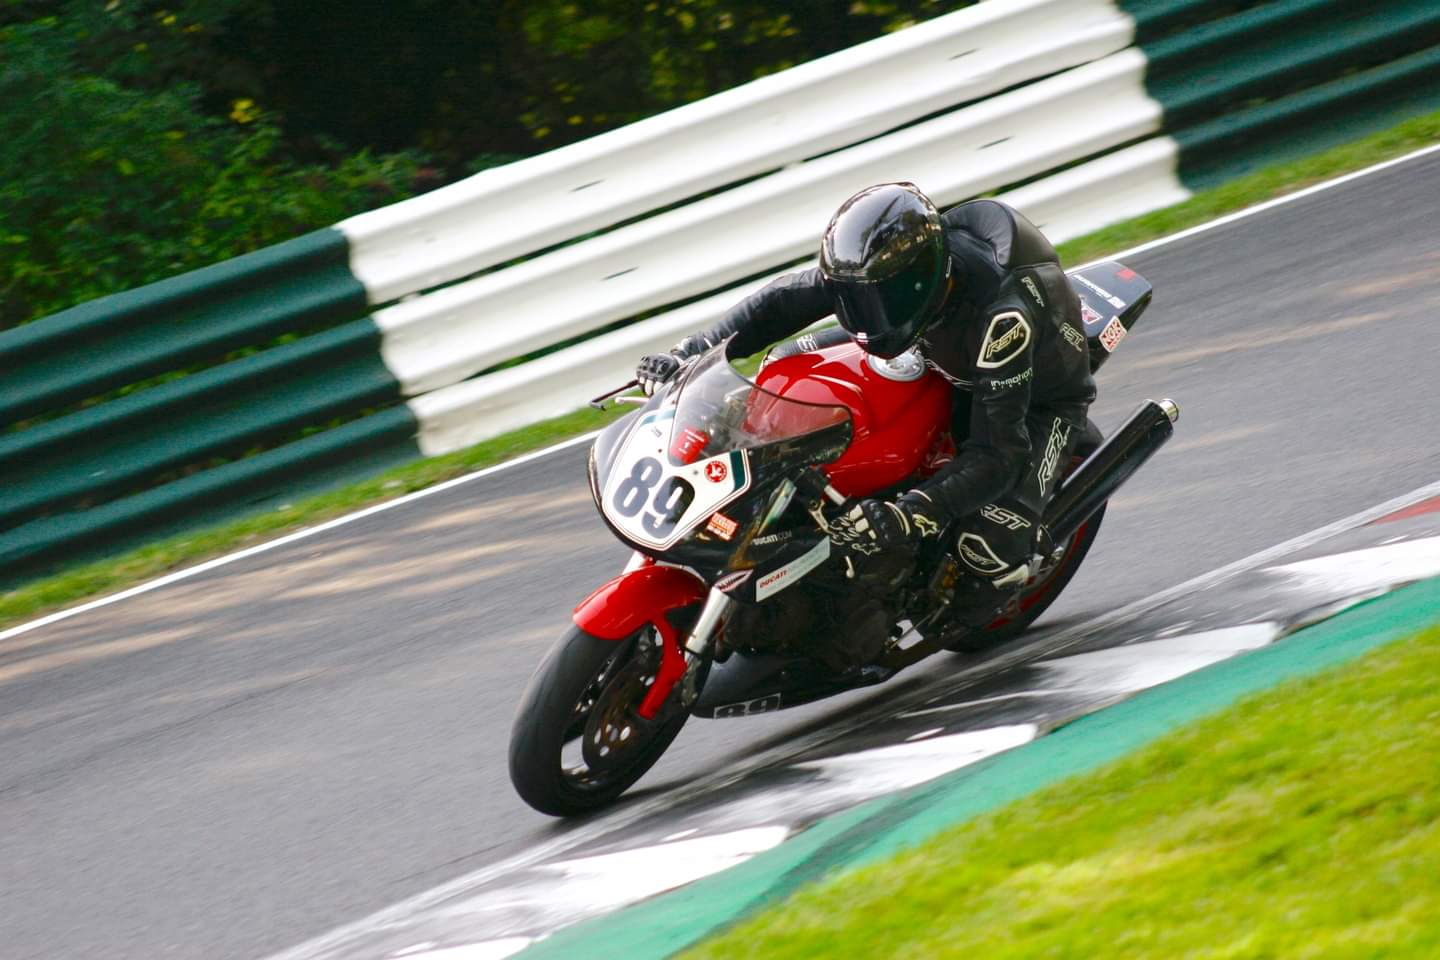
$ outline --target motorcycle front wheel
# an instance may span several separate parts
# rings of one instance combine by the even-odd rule
[[[509,757],[510,779],[521,798],[537,811],[554,816],[572,816],[595,811],[613,802],[659,759],[689,717],[685,710],[647,722],[635,713],[654,679],[660,662],[660,639],[651,626],[619,641],[601,639],[573,625],[540,664],[522,697],[511,734]]]

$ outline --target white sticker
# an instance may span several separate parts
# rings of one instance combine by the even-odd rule
[[[756,601],[761,601],[798,581],[825,561],[830,556],[831,542],[828,538],[824,538],[812,549],[790,563],[760,578],[756,583]]]
[[[662,550],[667,549],[749,489],[751,481],[747,450],[736,450],[690,464],[676,466],[670,462],[663,437],[653,439],[649,430],[633,430],[607,479],[600,507],[609,521],[628,538],[643,545]],[[666,413],[648,415],[638,427],[666,419]]]
[[[1104,299],[1114,308],[1123,310],[1126,306],[1126,301],[1116,296],[1081,274],[1073,274],[1071,276]]]
[[[1113,352],[1127,332],[1118,316],[1112,318],[1098,336],[1100,342],[1107,352]]]

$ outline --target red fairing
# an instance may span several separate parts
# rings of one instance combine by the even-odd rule
[[[948,430],[952,388],[933,370],[913,382],[899,382],[875,373],[865,360],[862,350],[851,343],[816,351],[772,361],[755,378],[760,388],[798,402],[847,406],[853,414],[853,441],[842,457],[825,468],[834,486],[846,496],[862,496],[900,483],[913,475],[933,472],[952,449]]]
[[[666,611],[702,601],[707,594],[707,588],[696,576],[682,569],[650,563],[624,573],[601,586],[575,608],[572,619],[583,630],[602,639],[621,640],[633,633],[647,623],[660,623]]]
[[[647,624],[654,624],[661,639],[662,659],[656,678],[636,712],[645,719],[653,719],[687,669],[678,633],[664,616],[670,610],[700,602],[708,592],[704,584],[690,572],[650,562],[624,573],[600,587],[576,607],[573,614],[574,623],[589,634],[607,640],[620,641]]]

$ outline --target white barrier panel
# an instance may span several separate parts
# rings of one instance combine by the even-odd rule
[[[1178,180],[1179,146],[1172,137],[1154,138],[1008,192],[999,197],[1023,212],[1056,244],[1084,235],[1111,224],[1181,202],[1193,195]]]
[[[457,450],[512,429],[576,410],[592,398],[620,386],[633,378],[638,359],[647,353],[664,352],[687,334],[715,323],[728,307],[747,294],[765,285],[773,276],[729,290],[665,314],[582,342],[525,364],[455,384],[407,401],[419,424],[418,444],[423,455],[432,456]]]
[[[495,169],[402,203],[353,217],[336,225],[352,243],[351,268],[376,305],[476,273],[483,268],[571,239],[719,187],[869,138],[924,116],[1121,50],[1132,41],[1135,23],[1110,0],[989,0],[585,141]]]
[[[670,303],[705,294],[813,252],[825,223],[842,200],[864,186],[889,180],[913,179],[942,206],[979,195],[1094,155],[1159,129],[1162,108],[1143,89],[1145,58],[1138,50],[1128,50],[860,145],[775,174],[613,232],[377,312],[374,317],[382,332],[382,357],[408,395],[423,393],[464,379],[508,359]]]
[[[637,361],[644,354],[666,350],[681,338],[715,323],[730,306],[774,277],[769,277],[735,288],[640,323],[586,341],[527,364],[449,386],[409,401],[420,426],[419,446],[427,456],[450,452],[518,427],[577,409],[589,399],[632,379]],[[1045,229],[1049,238],[1058,243],[1104,226],[1189,198],[1176,175],[1178,152],[1172,139],[1160,136],[1001,195]]]

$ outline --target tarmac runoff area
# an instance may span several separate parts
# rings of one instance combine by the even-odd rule
[[[838,736],[646,805],[618,824],[536,858],[519,857],[272,958],[276,960],[542,960],[573,956],[659,960],[837,870],[863,865],[1063,778],[1097,768],[1187,722],[1282,681],[1337,665],[1440,619],[1440,484],[1435,484],[1207,576],[1046,641],[1046,646],[977,663],[941,690],[930,688],[864,712]]]

